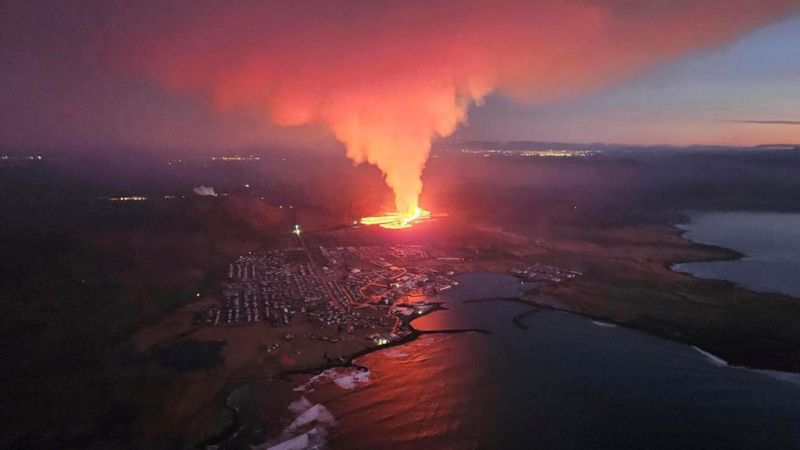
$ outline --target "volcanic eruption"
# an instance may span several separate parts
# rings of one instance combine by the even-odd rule
[[[294,1],[193,2],[189,8],[181,3],[154,2],[148,13],[148,26],[135,20],[110,54],[116,66],[145,75],[171,90],[204,94],[219,111],[243,109],[259,112],[281,126],[319,124],[331,131],[354,162],[376,165],[394,194],[394,213],[362,220],[391,228],[404,228],[429,215],[419,204],[423,171],[434,139],[449,135],[467,119],[467,110],[493,92],[531,102],[574,95],[617,82],[660,63],[698,49],[722,44],[799,6],[796,0],[738,0],[734,9],[728,0],[663,1],[659,0],[497,0],[493,1],[461,0],[345,1],[310,0]],[[116,32],[125,26],[123,18],[111,24]]]

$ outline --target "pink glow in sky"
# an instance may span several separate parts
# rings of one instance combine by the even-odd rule
[[[344,143],[351,158],[379,165],[391,182],[390,166],[401,171],[403,180],[423,166],[430,140],[460,130],[477,103],[502,101],[516,108],[542,108],[547,117],[559,117],[559,123],[506,121],[495,107],[474,115],[472,138],[512,138],[687,143],[717,140],[728,144],[791,139],[796,128],[746,125],[720,121],[706,134],[712,122],[692,123],[654,113],[654,108],[640,102],[625,111],[637,120],[635,128],[626,123],[625,114],[611,115],[606,103],[591,117],[570,114],[569,103],[612,86],[617,87],[686,56],[722,48],[761,27],[796,14],[800,5],[796,0],[707,0],[663,2],[654,0],[516,1],[428,1],[168,2],[115,0],[63,2],[9,2],[2,16],[0,144],[8,146],[118,145],[154,148],[226,148],[272,142],[329,142],[331,136]],[[710,107],[731,108],[720,95],[710,100]],[[550,114],[549,105],[567,105],[562,115]],[[603,117],[621,117],[616,123],[603,122]],[[573,131],[577,128],[589,130],[597,137]]]

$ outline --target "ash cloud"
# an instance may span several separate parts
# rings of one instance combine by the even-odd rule
[[[432,140],[449,134],[467,122],[469,109],[494,91],[521,101],[539,102],[577,95],[615,83],[687,53],[727,43],[755,28],[800,10],[798,0],[563,0],[504,0],[270,1],[116,1],[24,2],[6,21],[16,50],[30,48],[34,43],[60,61],[64,45],[70,45],[72,58],[95,72],[100,66],[124,80],[146,80],[143,89],[156,86],[195,102],[203,99],[216,111],[244,111],[264,117],[264,123],[327,129],[346,146],[347,155],[355,162],[377,165],[395,194],[395,209],[404,214],[416,208]],[[69,97],[58,111],[64,125],[81,111]],[[119,92],[115,83],[92,95],[110,95],[135,105],[137,99]],[[27,11],[36,9],[45,27],[26,27],[27,35],[13,30],[34,22]],[[45,71],[70,74],[57,65]],[[12,63],[15,53],[4,52]]]
[[[276,123],[287,126],[311,123],[326,125],[347,148],[347,155],[357,163],[367,162],[378,167],[395,194],[395,209],[404,214],[415,210],[422,187],[421,176],[429,154],[432,139],[448,135],[467,120],[468,109],[496,90],[526,101],[541,101],[576,94],[624,79],[637,72],[690,51],[720,44],[787,12],[797,2],[740,0],[735,3],[713,0],[682,2],[606,0],[582,1],[433,1],[390,2],[272,2],[215,4],[176,15],[162,33],[146,30],[129,43],[127,67],[153,78],[174,91],[205,93],[218,109],[254,108]]]

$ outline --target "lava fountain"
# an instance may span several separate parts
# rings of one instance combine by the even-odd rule
[[[398,229],[409,228],[419,221],[426,220],[431,218],[431,214],[429,211],[416,207],[414,210],[406,214],[402,214],[397,212],[389,212],[379,216],[373,216],[365,217],[360,220],[360,223],[366,225],[378,225],[384,228],[391,229]]]
[[[260,116],[283,127],[311,125],[327,128],[345,148],[347,156],[356,164],[366,163],[378,167],[395,198],[394,213],[361,219],[363,224],[375,224],[388,228],[407,228],[431,215],[419,207],[423,174],[434,139],[450,136],[467,120],[470,107],[481,104],[492,93],[515,100],[538,103],[573,97],[627,80],[640,73],[691,52],[726,44],[755,28],[799,11],[798,0],[701,0],[666,2],[662,0],[485,0],[323,1],[166,2],[153,0],[138,0],[108,22],[108,35],[101,40],[108,62],[120,73],[131,72],[154,80],[166,90],[195,95],[200,93],[217,111]],[[242,131],[241,142],[260,142],[261,132]]]

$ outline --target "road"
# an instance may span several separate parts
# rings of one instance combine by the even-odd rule
[[[320,281],[331,303],[333,304],[339,300],[334,294],[329,284],[324,278],[321,270],[317,264],[316,260],[313,257],[307,244],[302,236],[302,233],[294,233],[300,245],[304,250],[309,261],[309,264],[314,274]],[[342,309],[348,311],[345,304],[341,304]]]

